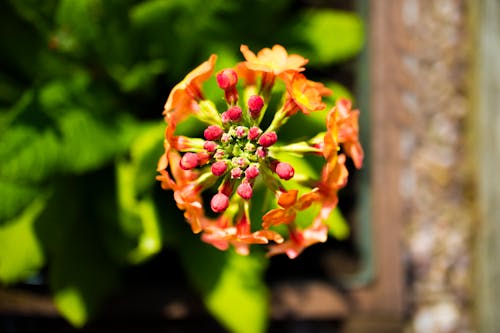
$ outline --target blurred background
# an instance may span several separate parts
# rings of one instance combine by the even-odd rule
[[[498,246],[499,184],[495,177],[500,153],[496,111],[497,64],[500,5],[494,0],[383,0],[240,0],[236,1],[168,0],[7,0],[0,3],[0,332],[7,332],[500,332],[495,313],[500,288],[496,288]],[[163,150],[164,122],[160,113],[172,87],[212,53],[218,54],[216,71],[244,60],[238,48],[245,43],[255,52],[278,43],[309,59],[307,78],[325,83],[335,93],[326,100],[330,107],[338,97],[350,97],[361,111],[361,140],[367,154],[363,170],[350,173],[349,186],[340,193],[339,217],[327,243],[311,247],[293,261],[283,256],[267,259],[259,250],[247,258],[214,249],[193,236],[169,193],[161,190],[155,179],[157,161]],[[315,119],[290,124],[290,131],[306,128],[317,132],[325,125]],[[207,82],[207,89],[214,89],[214,82]]]

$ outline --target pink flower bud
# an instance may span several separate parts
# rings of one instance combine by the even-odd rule
[[[264,105],[264,101],[263,98],[257,95],[254,95],[250,97],[248,101],[248,105],[250,116],[254,119],[258,118],[262,109]]]
[[[235,133],[238,138],[242,138],[246,136],[248,131],[247,127],[243,126],[239,126],[235,128]]]
[[[232,121],[236,122],[240,120],[242,115],[242,111],[240,107],[236,106],[233,106],[226,111],[229,119]]]
[[[225,154],[224,150],[220,149],[217,149],[214,155],[215,160],[216,159],[220,159],[224,157],[225,155]]]
[[[230,120],[229,115],[227,111],[223,112],[221,115],[221,119],[223,123],[228,123]]]
[[[258,141],[259,144],[264,147],[268,147],[273,145],[277,140],[277,134],[274,132],[269,132],[262,134]]]
[[[228,133],[224,133],[221,138],[221,141],[225,143],[227,143],[231,141],[231,137]]]
[[[219,192],[212,197],[211,202],[211,208],[214,212],[219,213],[220,213],[225,211],[229,205],[229,200],[228,196],[224,194]]]
[[[206,141],[203,146],[206,151],[212,153],[210,152],[215,152],[216,148],[217,148],[217,144],[215,142],[211,141]]]
[[[255,126],[254,126],[249,129],[248,138],[251,140],[255,140],[261,134],[262,130],[259,128]]]
[[[276,165],[276,169],[275,171],[278,176],[282,179],[287,180],[291,179],[294,175],[294,170],[292,166],[288,163],[284,162],[281,162]]]
[[[224,133],[223,129],[216,125],[209,125],[204,131],[204,136],[206,140],[210,140],[210,141],[214,140],[218,140],[222,135]]]
[[[224,174],[227,169],[227,163],[224,161],[218,161],[214,163],[213,163],[211,167],[211,172],[216,176],[220,176]]]
[[[238,186],[237,191],[238,195],[242,198],[246,200],[250,199],[252,196],[253,190],[252,192],[252,187],[250,184],[250,183],[244,181]]]
[[[231,170],[231,178],[236,179],[240,178],[242,174],[242,172],[241,168],[237,167],[236,167]]]
[[[262,147],[258,147],[255,154],[260,158],[265,158],[267,155],[266,149]]]
[[[259,170],[257,166],[253,165],[250,165],[245,171],[245,175],[248,179],[252,179],[256,178],[259,174]]]
[[[179,164],[181,168],[185,170],[190,170],[198,166],[199,164],[199,158],[197,154],[190,152],[186,152],[182,157]]]
[[[225,90],[231,87],[233,87],[237,84],[238,78],[237,73],[232,69],[224,69],[216,75],[216,77],[217,83],[220,88]]]
[[[247,142],[244,147],[244,150],[250,152],[254,152],[256,150],[256,146],[250,142]]]
[[[245,167],[250,163],[248,159],[244,157],[238,157],[233,159],[233,162],[239,166],[240,167]]]

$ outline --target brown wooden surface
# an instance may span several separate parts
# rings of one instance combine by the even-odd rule
[[[474,150],[477,152],[478,166],[477,171],[479,190],[481,224],[477,234],[475,254],[476,263],[475,290],[477,301],[476,319],[478,326],[479,332],[490,333],[500,332],[500,322],[498,318],[500,303],[500,266],[498,262],[500,255],[500,178],[498,174],[500,167],[500,119],[499,115],[500,93],[500,5],[498,1],[481,0],[472,3],[475,14],[473,22],[477,28],[475,36],[474,51],[476,58],[476,80],[473,81],[476,94],[474,102],[477,106]]]
[[[399,94],[397,82],[397,61],[398,57],[394,34],[400,30],[399,14],[400,0],[385,0],[383,1],[370,1],[369,33],[370,77],[371,82],[370,86],[371,144],[371,208],[372,214],[371,219],[373,234],[373,250],[375,254],[375,280],[371,285],[353,292],[356,308],[355,312],[367,313],[394,318],[401,318],[403,311],[403,276],[401,252],[401,229],[402,213],[401,197],[399,193],[399,183],[400,161],[396,142],[400,141],[398,127],[397,110],[399,102]]]

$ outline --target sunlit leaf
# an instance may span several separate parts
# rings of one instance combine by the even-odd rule
[[[191,235],[184,242],[178,245],[178,249],[181,256],[182,262],[191,281],[201,294],[207,309],[231,332],[256,333],[265,331],[268,315],[268,292],[263,279],[263,275],[268,262],[261,253],[255,253],[251,256],[242,256],[233,251],[222,252],[201,242]]]
[[[35,274],[42,266],[45,258],[39,241],[34,230],[34,222],[45,206],[48,193],[44,193],[27,206],[18,217],[3,226],[0,225],[0,281],[7,284],[20,281],[28,278]]]
[[[310,49],[304,49],[302,53],[305,57],[310,59],[311,65],[326,65],[348,59],[358,54],[362,47],[364,42],[364,34],[362,21],[358,15],[354,13],[334,10],[313,10],[305,14],[299,22],[296,29]]]
[[[132,144],[128,159],[122,159],[117,162],[116,170],[117,174],[117,186],[119,213],[121,231],[137,239],[136,247],[125,250],[121,249],[122,255],[132,262],[137,263],[149,258],[160,250],[162,245],[160,222],[153,199],[152,191],[156,183],[154,179],[156,174],[155,166],[162,152],[163,130],[166,124],[160,123],[146,128],[143,133],[136,138]]]
[[[230,331],[238,333],[257,333],[265,331],[267,325],[268,307],[268,291],[262,279],[266,262],[264,258],[259,257],[255,254],[252,256],[242,256],[235,253],[231,252],[217,283],[214,287],[205,297],[205,303],[209,309]]]

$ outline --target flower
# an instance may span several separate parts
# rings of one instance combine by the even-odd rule
[[[351,110],[352,103],[346,99],[339,99],[336,104],[336,108],[338,113],[337,128],[338,126],[338,139],[348,156],[351,157],[356,168],[361,169],[364,153],[362,147],[359,141],[359,129],[358,124],[359,114],[359,110]]]
[[[246,67],[251,70],[271,73],[277,76],[288,71],[300,72],[306,70],[303,66],[307,64],[308,60],[299,55],[294,54],[289,55],[284,47],[280,45],[274,45],[272,49],[265,48],[258,52],[257,56],[251,51],[249,49],[247,45],[241,45],[240,50],[243,54],[246,60]]]
[[[160,158],[157,169],[160,173],[156,180],[161,181],[162,188],[174,190],[174,198],[177,204],[178,208],[185,211],[184,215],[186,219],[191,226],[193,232],[197,233],[202,230],[201,221],[204,215],[204,213],[201,196],[201,187],[197,186],[196,180],[198,176],[197,173],[190,170],[184,170],[180,165],[181,158],[178,152],[171,150],[167,141],[165,144],[166,153]]]
[[[174,134],[177,124],[189,115],[189,114],[197,112],[200,108],[196,101],[203,99],[201,88],[202,83],[208,79],[211,75],[217,58],[217,56],[212,54],[207,61],[204,62],[188,74],[187,74],[185,78],[172,89],[164,106],[163,114],[169,126],[166,131],[166,136],[172,138]]]
[[[266,48],[263,49],[256,55],[249,49],[247,45],[241,45],[240,50],[246,60],[245,64],[248,70],[263,74],[260,91],[263,93],[265,101],[269,99],[270,92],[275,82],[275,78],[279,76],[285,81],[289,79],[289,73],[301,72],[305,70],[303,66],[307,64],[308,60],[297,54],[288,55],[288,53],[282,45],[275,44],[272,49]]]
[[[312,226],[302,230],[292,227],[289,232],[291,237],[286,242],[276,245],[270,246],[268,256],[271,256],[284,253],[291,259],[296,258],[307,247],[320,242],[326,242],[328,235],[328,229],[325,224],[315,223]]]
[[[246,61],[231,68],[222,69],[212,76],[216,58],[215,54],[191,72],[172,90],[165,104],[164,116],[167,123],[164,144],[165,151],[158,161],[156,177],[163,189],[173,191],[175,201],[194,233],[201,233],[201,240],[221,250],[233,247],[239,254],[248,255],[252,245],[269,245],[268,256],[284,253],[293,259],[310,245],[326,241],[328,232],[327,220],[338,202],[338,191],[347,184],[348,176],[346,157],[352,158],[356,167],[361,168],[363,153],[359,140],[358,110],[352,110],[349,100],[340,99],[326,114],[326,132],[318,134],[309,140],[284,144],[279,130],[286,121],[300,110],[304,115],[327,108],[322,98],[332,92],[322,84],[310,80],[302,73],[308,60],[298,55],[289,55],[284,47],[278,45],[261,50],[256,55],[243,44],[241,50]],[[322,157],[324,161],[320,176],[296,167],[290,156],[304,157],[309,154]],[[177,126],[189,117],[195,117],[206,124],[198,138],[176,134]],[[204,97],[202,84],[209,79],[215,80],[226,105],[223,109]],[[286,89],[283,93],[282,104],[275,110],[270,110],[270,96],[276,79],[283,81]],[[301,212],[315,208],[316,217],[304,222]],[[266,112],[275,112],[267,129],[261,123]],[[273,195],[266,196],[266,191]]]
[[[172,89],[164,107],[164,113],[167,113],[174,109],[178,109],[187,105],[190,105],[192,100],[202,99],[201,88],[201,84],[211,76],[217,57],[216,55],[212,54],[209,59],[200,65],[188,74],[187,74],[185,78]]]
[[[252,233],[250,229],[251,228],[248,217],[244,214],[239,219],[235,226],[229,226],[229,221],[227,217],[223,215],[215,222],[212,225],[208,226],[202,236],[202,240],[222,250],[226,250],[230,244],[234,246],[237,253],[244,255],[249,255],[249,244],[267,244],[270,240],[279,243],[283,242],[282,236],[278,233],[271,230],[260,230]]]
[[[292,78],[286,81],[287,93],[285,105],[285,113],[289,116],[295,114],[300,109],[304,114],[308,114],[312,111],[323,110],[326,106],[322,101],[322,97],[325,96],[331,95],[332,92],[320,83],[307,80],[305,76],[299,73],[296,73],[290,77]]]
[[[278,205],[282,207],[271,210],[264,215],[262,219],[264,228],[268,228],[274,225],[287,224],[294,221],[298,210],[299,211],[309,208],[313,202],[319,199],[318,189],[311,190],[311,192],[304,194],[298,199],[298,190],[280,191],[278,193]]]

